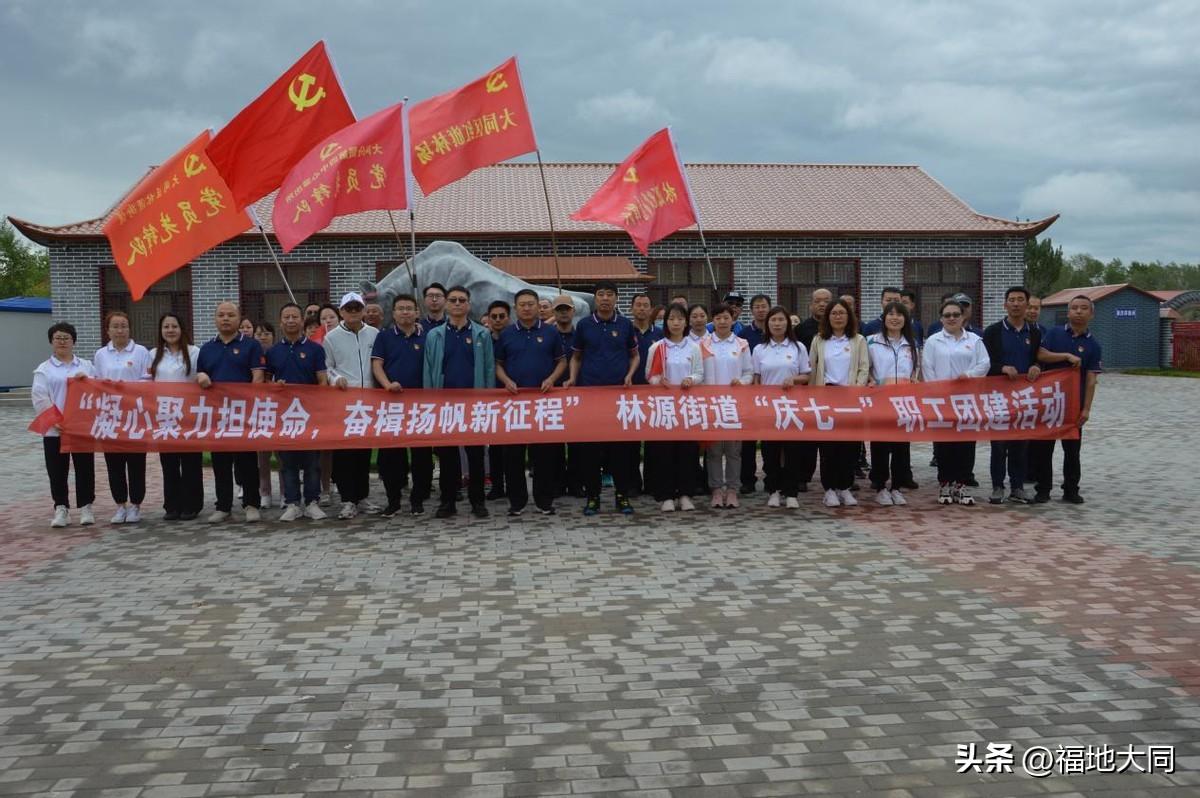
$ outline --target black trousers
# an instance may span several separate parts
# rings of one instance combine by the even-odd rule
[[[214,476],[216,500],[214,505],[218,511],[228,512],[232,511],[233,493],[233,483],[235,475],[243,489],[242,506],[259,508],[260,503],[257,452],[213,452],[211,457]]]
[[[741,459],[740,482],[743,487],[754,488],[757,482],[757,442],[753,441],[743,441],[741,449]]]
[[[398,505],[402,499],[403,491],[411,473],[412,481],[411,502],[422,503],[429,498],[432,492],[433,451],[430,447],[404,448],[394,447],[379,450],[377,461],[378,472],[385,489],[389,505]]]
[[[695,481],[690,464],[698,462],[698,443],[689,441],[646,442],[646,459],[648,464],[653,464],[655,471],[651,480],[654,490],[654,497],[656,501],[662,502],[692,495],[695,488]]]
[[[178,513],[182,514],[199,513],[203,507],[204,492],[202,470],[202,455],[198,453],[161,453],[160,457],[163,485],[163,508],[168,513]]]
[[[343,503],[348,502],[356,504],[368,498],[370,487],[370,471],[371,449],[340,449],[333,452],[334,480],[337,486],[340,499]]]
[[[974,459],[975,441],[956,443],[947,442],[933,444],[934,452],[937,462],[938,482],[943,485],[964,484],[970,476]]]
[[[897,442],[871,442],[870,447],[870,458],[871,464],[869,476],[872,487],[877,491],[887,486],[890,477],[891,488],[893,489],[912,481],[911,456],[910,444]]]
[[[73,463],[75,472],[76,506],[83,507],[92,504],[95,498],[94,454],[89,452],[61,453],[60,448],[62,439],[58,436],[43,436],[44,457],[54,505],[70,507],[69,496],[69,472]]]
[[[506,445],[487,445],[488,473],[490,477],[492,490],[500,494],[506,494]]]
[[[802,441],[796,443],[797,450],[796,463],[796,478],[798,484],[806,485],[813,480],[817,468],[819,444],[815,442]]]
[[[769,494],[778,491],[786,497],[794,497],[798,495],[800,450],[802,444],[798,442],[773,440],[775,441],[762,441],[762,452],[765,476],[764,487]]]
[[[555,450],[562,448],[555,444],[510,444],[503,447],[504,459],[504,473],[506,492],[510,508],[516,510],[522,509],[528,504],[529,494],[526,473],[527,458],[533,469],[532,483],[534,504],[540,509],[552,508],[555,495],[556,479],[553,469],[555,460]],[[495,478],[493,471],[493,485]]]
[[[631,496],[651,491],[647,484],[654,482],[648,470],[643,473],[643,460],[642,443],[629,443],[626,452],[627,459],[626,470],[629,480],[629,491]]]
[[[459,454],[459,447],[438,447],[435,451],[439,461],[440,474],[439,479],[440,505],[444,507],[454,507],[456,503],[456,495],[462,484],[462,472]],[[468,466],[469,481],[468,486],[468,498],[472,507],[485,503],[484,474],[484,446],[466,446],[465,450]]]
[[[598,499],[601,492],[602,470],[606,465],[613,479],[615,492],[619,495],[628,496],[629,482],[628,466],[629,462],[628,447],[633,444],[601,442],[603,443],[579,443],[582,466],[582,481],[588,499]]]
[[[110,490],[113,500],[119,505],[128,502],[139,507],[144,500],[146,491],[146,453],[105,453],[104,457]]]
[[[822,487],[826,490],[849,490],[853,484],[860,448],[860,442],[837,442],[819,442],[820,460],[820,472]]]
[[[1030,441],[1029,448],[1030,462],[1033,470],[1030,476],[1035,482],[1036,493],[1049,494],[1053,486],[1053,456],[1056,440],[1043,441]],[[1078,495],[1081,478],[1081,452],[1082,432],[1079,440],[1060,440],[1064,452],[1062,489],[1065,496]]]

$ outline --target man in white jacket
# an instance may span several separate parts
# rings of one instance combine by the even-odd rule
[[[372,349],[379,330],[365,324],[363,318],[365,303],[360,293],[351,292],[344,295],[339,304],[342,321],[326,334],[323,343],[329,382],[337,388],[344,390],[350,387],[376,388],[371,361]],[[333,480],[337,485],[342,504],[338,518],[345,520],[354,518],[360,509],[368,513],[378,512],[378,508],[366,501],[369,494],[371,448],[361,449],[338,449],[333,452]]]

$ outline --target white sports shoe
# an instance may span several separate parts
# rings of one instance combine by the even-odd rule
[[[842,505],[837,491],[830,489],[825,491],[824,500],[825,507],[836,507]]]
[[[661,510],[664,512],[674,512],[676,509],[675,501],[670,499],[664,500],[661,506]]]
[[[260,495],[260,509],[270,509],[272,505],[272,500],[270,495]]]
[[[682,496],[679,500],[679,509],[683,511],[691,511],[695,510],[695,506],[690,497],[686,496]]]
[[[304,512],[299,504],[288,504],[279,518],[280,522],[292,522],[297,520],[303,516]]]
[[[769,495],[767,502],[767,507],[778,508],[781,504],[781,493],[778,491],[774,491]]]
[[[900,490],[894,488],[891,492],[892,505],[903,506],[907,504],[906,499]]]
[[[359,502],[357,506],[359,511],[365,514],[372,515],[376,515],[380,514],[383,508],[376,504],[368,500],[364,500]]]
[[[357,515],[358,511],[354,503],[350,502],[343,502],[337,517],[342,520],[347,520],[352,519]]]
[[[251,506],[247,506],[244,508],[245,522],[257,522],[261,520],[261,513],[258,507]]]
[[[142,518],[140,511],[140,507],[137,505],[131,505],[126,508],[125,523],[138,523]]]
[[[68,526],[69,520],[68,508],[64,505],[57,505],[50,526],[54,528],[60,528]]]
[[[786,507],[790,509],[798,509],[800,506],[800,504],[797,497],[787,497],[785,501]]]
[[[80,508],[80,524],[85,526],[88,525],[93,525],[95,522],[94,512],[90,503]]]
[[[122,524],[126,522],[127,518],[127,510],[125,505],[119,505],[111,519],[111,523],[116,524]]]
[[[892,506],[894,503],[890,491],[885,488],[879,490],[876,496],[876,500],[879,505],[886,506]]]
[[[224,522],[228,520],[230,516],[230,512],[224,511],[216,510],[207,517],[207,522],[215,524]]]
[[[314,501],[309,503],[304,510],[304,516],[312,520],[323,520],[327,518],[326,514],[320,507],[318,502]]]
[[[855,506],[859,504],[850,490],[842,490],[837,493],[843,505],[848,506]]]

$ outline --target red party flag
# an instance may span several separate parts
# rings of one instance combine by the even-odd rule
[[[315,144],[334,132],[354,122],[355,118],[341,87],[323,41],[319,41],[253,102],[245,108],[220,131],[208,146],[208,155],[230,188],[237,208],[242,209],[277,188],[289,171]]]
[[[644,256],[651,244],[698,221],[682,164],[679,160],[668,127],[650,137],[622,163],[588,201],[570,218],[580,221],[598,221],[625,228]]]
[[[154,283],[187,264],[206,251],[250,228],[253,222],[245,211],[234,209],[229,189],[207,156],[205,148],[211,141],[211,131],[205,130],[185,147],[155,169],[124,197],[102,228],[109,242],[115,262],[124,277],[134,301],[138,301]]]
[[[460,88],[423,101],[412,107],[409,122],[412,152],[411,164],[414,177],[426,196],[481,167],[491,165],[536,150],[537,147],[515,56],[486,75]]]
[[[32,421],[28,427],[29,431],[43,436],[51,429],[62,422],[64,417],[62,413],[57,406],[52,404],[51,406],[41,413]]]
[[[299,161],[283,181],[276,196],[273,214],[273,229],[285,253],[289,252],[311,235],[326,227],[336,217],[368,210],[407,209],[408,201],[403,104],[396,104],[334,133],[321,142]]]

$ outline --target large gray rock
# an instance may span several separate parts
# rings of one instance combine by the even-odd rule
[[[399,294],[410,293],[420,298],[425,287],[434,282],[440,283],[447,288],[457,285],[465,286],[471,293],[471,317],[478,319],[492,301],[501,300],[512,304],[515,293],[520,289],[529,288],[537,292],[540,298],[554,299],[560,292],[553,286],[531,284],[509,274],[474,256],[460,244],[450,241],[435,241],[414,257],[414,269],[418,286],[415,291],[405,264],[400,265],[376,283],[364,280],[361,284],[364,294],[374,293],[384,309],[385,319],[389,318],[392,300]],[[591,312],[593,300],[592,294],[569,291],[563,291],[574,300],[576,318]]]

